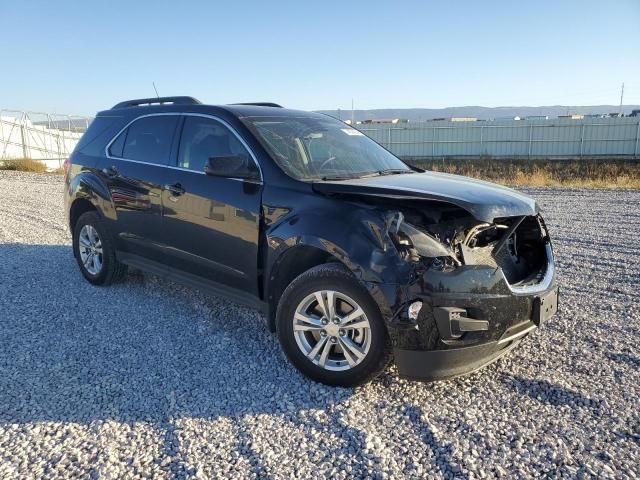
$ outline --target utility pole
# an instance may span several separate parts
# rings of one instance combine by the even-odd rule
[[[622,84],[621,91],[620,102],[619,115],[622,116],[623,110],[623,104],[624,86],[624,81]]]

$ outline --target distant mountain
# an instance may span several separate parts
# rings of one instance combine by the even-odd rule
[[[492,107],[470,106],[441,108],[443,109],[415,108],[404,109],[400,108],[362,110],[354,110],[354,117],[357,122],[369,119],[386,119],[403,118],[414,122],[430,120],[436,118],[463,117],[474,117],[480,119],[487,120],[506,117],[549,116],[550,118],[568,114],[601,114],[619,112],[619,105],[575,106],[566,106],[557,105],[533,107],[529,106]],[[323,110],[318,111],[345,120],[350,119],[352,114],[351,110]],[[640,109],[640,105],[624,105],[623,113],[628,114],[634,109]]]

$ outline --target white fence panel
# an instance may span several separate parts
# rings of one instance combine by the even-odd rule
[[[89,117],[62,115],[4,110],[0,110],[0,161],[22,158],[27,158],[38,160],[60,161],[68,156],[73,150],[91,121]]]
[[[564,158],[574,159],[594,157],[640,158],[640,117],[624,117],[618,118],[553,119],[543,120],[457,122],[439,121],[396,124],[357,124],[357,128],[400,157],[411,159],[450,158],[478,158],[484,156],[499,158]]]

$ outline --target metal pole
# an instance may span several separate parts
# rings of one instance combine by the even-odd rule
[[[59,141],[62,145],[58,149],[57,155],[60,158],[64,155],[63,152],[66,148],[66,144],[65,133],[63,129],[60,133],[61,135],[61,140],[59,136]],[[71,131],[71,118],[70,116],[68,117],[69,131]]]
[[[532,142],[533,126],[535,125],[531,124],[530,127],[529,142],[528,151],[528,155],[529,159],[531,157],[532,147]]]
[[[388,130],[388,149],[391,150],[391,127],[389,127]]]
[[[435,149],[436,133],[436,129],[434,126],[432,129],[432,157],[435,157]]]
[[[25,134],[25,127],[23,123],[22,122],[20,126],[21,136],[23,155],[23,158],[28,158],[28,149]]]
[[[427,157],[426,150],[427,141],[425,140],[426,138],[426,129],[425,125],[421,125],[420,129],[420,133],[419,133],[421,140],[422,149],[420,150],[420,154],[423,158]],[[414,131],[414,136],[416,135],[416,131]]]
[[[585,124],[582,124],[580,136],[580,146],[579,157],[582,158],[583,154],[583,148],[584,136]]]
[[[481,126],[480,129],[480,155],[483,155],[483,132],[484,126]]]
[[[637,157],[638,155],[638,151],[640,136],[640,120],[639,120],[636,132],[636,138],[634,152],[634,157]]]

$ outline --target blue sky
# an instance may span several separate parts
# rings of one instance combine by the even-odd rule
[[[246,101],[275,101],[295,109],[350,109],[352,97],[357,108],[531,105],[619,103],[620,83],[626,82],[625,104],[640,103],[640,0],[586,1],[465,1],[451,2],[403,1],[220,1],[30,1],[0,0],[0,30],[3,40],[0,74],[0,107],[63,113],[91,114],[124,99],[153,96],[152,80],[162,95],[192,95],[210,104]]]

